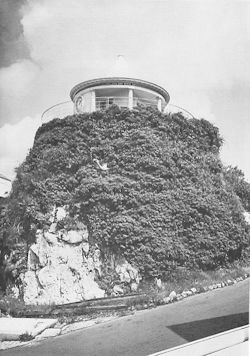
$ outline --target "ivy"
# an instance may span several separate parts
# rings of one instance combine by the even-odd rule
[[[163,114],[152,108],[137,108],[132,111],[112,107],[105,112],[69,116],[62,120],[56,119],[40,127],[36,134],[34,145],[23,164],[17,169],[17,175],[9,201],[8,212],[11,224],[20,224],[23,232],[19,238],[26,239],[25,231],[32,231],[30,225],[44,226],[49,212],[54,205],[69,205],[71,219],[79,219],[87,225],[90,233],[91,241],[98,244],[102,249],[123,254],[127,260],[139,267],[142,274],[146,277],[159,277],[166,278],[174,269],[179,267],[204,269],[212,269],[247,257],[244,253],[249,242],[249,228],[244,219],[242,202],[238,197],[243,198],[242,182],[237,177],[237,188],[233,189],[231,175],[224,168],[219,158],[219,151],[223,141],[219,134],[218,129],[206,120],[188,120],[179,113],[171,116]],[[105,172],[97,166],[96,159],[101,165],[106,163],[108,168]]]

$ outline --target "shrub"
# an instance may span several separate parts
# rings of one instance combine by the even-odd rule
[[[12,224],[20,224],[20,237],[31,242],[34,237],[35,228],[44,225],[53,206],[68,205],[72,219],[79,219],[87,225],[92,243],[97,243],[103,251],[109,250],[122,255],[129,261],[138,267],[145,278],[159,277],[168,278],[175,268],[184,267],[188,269],[196,268],[206,270],[225,265],[242,258],[242,252],[249,243],[249,228],[244,219],[242,204],[233,190],[225,182],[225,170],[219,158],[219,152],[222,142],[217,128],[205,120],[187,120],[180,114],[169,116],[163,114],[152,108],[139,108],[133,111],[111,107],[108,111],[67,117],[62,120],[56,119],[40,127],[36,134],[34,145],[23,164],[18,169],[9,204],[9,218]],[[105,171],[97,167],[96,159],[101,165],[106,163],[109,169]]]

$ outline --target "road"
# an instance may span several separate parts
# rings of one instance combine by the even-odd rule
[[[106,323],[96,325],[92,327],[44,341],[39,344],[4,351],[3,356],[15,355],[22,356],[98,356],[143,356],[217,333],[233,328],[247,324],[248,320],[249,282],[246,280],[235,285],[191,297],[173,304],[162,306],[149,310],[145,310],[137,312],[133,315],[126,316]]]

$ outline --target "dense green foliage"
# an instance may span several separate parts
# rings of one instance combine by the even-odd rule
[[[24,163],[18,168],[9,205],[9,217],[14,225],[18,225],[21,237],[31,242],[37,225],[46,228],[47,215],[54,205],[68,205],[72,221],[80,220],[87,224],[92,242],[97,244],[104,250],[119,252],[138,267],[144,276],[166,278],[173,269],[177,267],[212,269],[242,258],[249,236],[249,227],[244,221],[242,204],[229,183],[224,180],[224,169],[219,158],[219,151],[222,141],[216,128],[205,120],[187,120],[180,114],[169,116],[163,114],[152,108],[139,108],[132,111],[111,107],[108,111],[68,117],[62,120],[56,119],[40,127],[36,135],[34,145]],[[101,170],[96,163],[95,158],[102,164],[107,163],[108,171]]]
[[[245,210],[249,212],[250,212],[250,183],[248,183],[245,179],[244,174],[241,170],[236,167],[232,167],[230,166],[225,168],[225,170],[224,174],[226,182],[231,186],[236,194],[240,199]]]

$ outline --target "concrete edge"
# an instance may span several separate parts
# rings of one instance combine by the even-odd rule
[[[233,329],[201,339],[175,347],[152,354],[147,356],[184,356],[188,355],[197,356],[203,356],[220,351],[224,349],[229,348],[247,341],[249,340],[249,324],[244,326]]]

